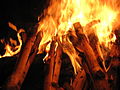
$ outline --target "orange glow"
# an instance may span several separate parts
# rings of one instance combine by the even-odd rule
[[[38,31],[43,31],[43,35],[42,40],[40,44],[41,45],[42,45],[51,40],[54,35],[58,35],[61,39],[61,36],[66,34],[68,30],[72,29],[73,30],[74,30],[73,25],[76,22],[80,22],[83,27],[84,32],[86,35],[86,37],[88,33],[92,33],[93,31],[98,37],[100,45],[101,44],[107,47],[108,48],[110,48],[110,43],[115,41],[116,38],[114,34],[113,33],[113,28],[115,29],[114,25],[117,24],[117,18],[119,13],[119,8],[117,5],[117,0],[51,0],[50,2],[50,6],[46,9],[44,11],[44,17],[39,23]],[[95,20],[100,22],[97,23],[92,25],[93,26],[89,27],[86,26],[91,22]],[[69,55],[70,59],[71,58],[70,56],[72,55]],[[75,67],[74,64],[73,66]],[[87,27],[87,29],[85,28]],[[67,54],[67,51],[66,52]]]
[[[94,29],[93,30],[97,35],[99,39],[99,41],[102,45],[104,42],[105,46],[108,46],[108,43],[112,41],[115,41],[115,37],[109,38],[112,33],[113,25],[113,23],[114,25],[117,18],[118,13],[119,12],[115,9],[119,7],[117,7],[117,0],[105,0],[107,1],[101,0],[51,0],[50,5],[44,12],[45,17],[38,23],[40,24],[38,30],[43,30],[43,36],[41,44],[42,44],[50,40],[51,40],[52,36],[56,35],[57,34],[60,36],[66,34],[67,31],[71,28],[72,28],[73,23],[78,22],[80,22],[83,27],[84,27],[90,22],[94,20],[100,20],[100,23],[93,25]],[[84,32],[90,32],[88,27],[88,29]]]
[[[0,58],[4,57],[11,56],[15,55],[20,52],[22,44],[22,40],[20,34],[21,32],[25,32],[24,31],[23,29],[18,30],[18,31],[17,30],[17,27],[11,23],[9,21],[8,25],[9,23],[9,27],[10,27],[14,30],[17,31],[17,33],[17,35],[19,43],[17,46],[17,41],[12,39],[11,37],[10,40],[10,44],[5,44],[5,43],[3,39],[2,41],[5,45],[5,49],[6,51],[4,55],[2,56],[0,56]],[[13,46],[9,45],[11,44],[15,46]]]

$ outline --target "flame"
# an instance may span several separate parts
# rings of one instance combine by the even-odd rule
[[[21,29],[17,31],[17,27],[15,25],[10,22],[8,23],[9,27],[11,28],[17,32],[17,37],[18,37],[19,44],[17,45],[17,41],[12,39],[11,37],[9,41],[10,41],[10,44],[6,44],[4,40],[1,40],[1,42],[5,44],[5,50],[7,51],[5,53],[3,56],[0,56],[1,59],[2,57],[12,56],[15,55],[20,52],[21,49],[21,46],[22,46],[22,40],[20,35],[20,33],[24,32],[24,30],[23,29]],[[13,45],[12,47],[11,45]],[[12,44],[10,45],[10,44]]]
[[[115,0],[105,0],[107,1],[101,0],[51,0],[50,5],[44,12],[44,16],[45,16],[39,23],[40,25],[38,29],[39,30],[43,30],[43,36],[41,44],[42,44],[52,39],[51,38],[51,37],[57,34],[60,36],[64,34],[71,28],[72,28],[73,23],[78,22],[80,22],[83,27],[87,25],[90,22],[94,20],[100,20],[100,23],[93,25],[95,30],[93,31],[97,34],[100,43],[104,43],[107,47],[110,41],[115,41],[115,37],[112,38],[112,40],[109,36],[112,34],[113,24],[115,22],[117,18],[116,18],[118,14],[118,10],[115,8],[119,8],[117,6],[117,1]],[[89,32],[88,30],[87,32]]]
[[[89,33],[90,33],[94,32],[98,37],[100,44],[102,44],[109,48],[110,48],[109,46],[110,42],[114,42],[116,38],[113,32],[114,25],[117,24],[118,24],[117,21],[119,12],[118,1],[116,0],[50,0],[50,4],[48,8],[44,10],[44,18],[41,19],[39,23],[38,31],[43,31],[43,36],[40,44],[41,46],[45,44],[46,42],[51,41],[53,36],[58,35],[60,38],[63,35],[67,34],[67,31],[71,30],[70,29],[74,30],[73,25],[76,22],[80,22],[84,29],[85,34],[87,35],[89,31]],[[91,22],[95,20],[98,20],[99,22],[90,26],[90,28],[88,24]],[[88,28],[86,29],[85,29],[86,27]],[[88,27],[86,26],[88,25]]]

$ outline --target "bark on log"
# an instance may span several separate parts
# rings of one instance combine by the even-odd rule
[[[48,64],[49,68],[48,66],[48,72],[46,76],[45,75],[44,86],[44,90],[52,90],[52,84],[53,72],[54,66],[55,58],[54,54],[55,56],[55,48],[56,44],[55,46],[56,41],[54,39],[51,44],[49,55]]]
[[[74,26],[76,33],[76,34],[78,38],[78,43],[75,44],[73,43],[75,47],[79,50],[80,49],[82,49],[86,57],[86,63],[91,74],[92,74],[94,81],[95,88],[99,89],[99,87],[101,87],[100,90],[106,89],[104,90],[110,90],[108,82],[105,78],[105,74],[101,67],[99,65],[97,61],[97,59],[93,50],[89,44],[88,39],[83,32],[82,25],[81,27],[80,23],[75,23]],[[104,84],[106,85],[101,85]]]
[[[116,36],[116,40],[113,44],[111,48],[111,49],[110,53],[109,53],[105,63],[107,68],[109,69],[116,66],[119,66],[119,61],[118,60],[120,59],[120,30],[116,30],[114,31]],[[117,62],[118,61],[118,64]]]
[[[72,86],[73,88],[73,90],[83,90],[83,87],[85,83],[86,79],[86,74],[84,70],[80,71],[79,71],[76,77],[75,78],[75,79]]]
[[[62,61],[61,60],[62,49],[59,44],[56,51],[55,64],[53,76],[52,83],[57,84],[58,86],[58,82],[60,73],[61,65]],[[59,87],[52,87],[52,90],[55,90]]]
[[[31,64],[32,64],[36,55],[38,51],[39,44],[41,40],[41,32],[39,32],[36,37],[36,39],[33,46],[31,50],[31,52],[28,59],[26,63],[26,65],[23,72],[22,78],[18,78],[20,79],[19,84],[21,86],[26,76]]]
[[[88,36],[90,44],[90,45],[92,48],[97,58],[97,60],[99,64],[104,71],[106,71],[105,65],[103,60],[104,60],[102,52],[99,45],[100,45],[98,41],[98,37],[93,33],[89,34]]]
[[[96,77],[104,78],[105,76],[97,61],[97,59],[93,50],[89,44],[88,40],[83,32],[82,25],[81,27],[80,23],[75,23],[74,26],[76,33],[76,34],[78,38],[78,43],[76,44],[73,43],[75,47],[77,47],[78,50],[81,49],[83,50],[86,57],[86,61],[89,69],[92,74]]]
[[[26,66],[27,61],[30,53],[33,45],[36,38],[37,28],[37,24],[34,29],[35,30],[33,34],[31,36],[27,41],[25,46],[22,52],[21,53],[20,57],[19,57],[15,67],[15,69],[12,74],[8,79],[7,84],[6,82],[5,89],[8,90],[20,90],[20,87],[19,82],[20,84],[19,80],[21,79],[24,72],[23,72]]]

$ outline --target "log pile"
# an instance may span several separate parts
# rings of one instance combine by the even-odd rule
[[[103,58],[101,50],[99,44],[97,36],[93,33],[91,33],[87,37],[83,31],[83,27],[81,26],[79,22],[73,24],[74,30],[68,32],[68,34],[62,36],[62,43],[57,35],[53,37],[51,43],[50,47],[50,51],[48,53],[48,58],[45,59],[45,69],[46,67],[44,78],[44,90],[85,90],[91,88],[89,89],[96,90],[112,90],[113,88],[114,87],[111,88],[109,80],[113,77],[114,77],[116,81],[117,79],[111,72],[113,67],[119,67],[120,65],[120,49],[119,40],[120,36],[118,35],[117,30],[115,33],[117,37],[116,43],[111,47],[114,48],[110,50],[112,50],[109,54],[108,60],[104,61]],[[40,42],[42,38],[42,32],[37,32],[37,27],[35,26],[33,34],[32,34],[28,37],[27,38],[26,42],[22,50],[21,51],[16,64],[12,73],[9,77],[4,86],[3,87],[4,90],[20,90],[26,76],[31,65],[34,61],[36,55],[38,51],[38,47]],[[108,68],[110,67],[109,71],[106,70],[106,66]],[[107,65],[105,66],[104,62],[105,63],[106,61]],[[42,53],[46,51],[43,49]],[[66,75],[66,77],[64,77],[65,73]],[[115,56],[116,57],[118,58],[116,60]],[[69,73],[69,75],[66,74],[67,73]]]

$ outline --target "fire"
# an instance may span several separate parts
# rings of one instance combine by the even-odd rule
[[[68,54],[74,67],[74,70],[81,67],[79,63],[76,59],[78,58],[78,55],[69,39],[66,37],[67,38],[63,38],[64,35],[67,35],[70,30],[74,31],[74,29],[73,24],[79,21],[83,28],[83,31],[86,35],[87,36],[91,33],[95,33],[95,35],[97,35],[100,45],[104,45],[106,47],[110,49],[111,42],[113,42],[117,39],[116,38],[114,34],[115,25],[116,23],[116,27],[118,23],[117,18],[119,14],[119,8],[117,4],[117,0],[51,0],[50,3],[49,7],[46,9],[45,9],[43,14],[44,16],[44,18],[39,17],[39,19],[41,19],[39,23],[38,31],[42,31],[42,39],[40,43],[39,49],[39,53],[42,51],[40,50],[46,49],[47,52],[49,52],[50,46],[51,41],[54,36],[56,36],[60,38],[60,43],[64,43],[63,46],[66,45],[63,49],[64,53]],[[10,23],[8,23],[10,27],[14,30],[18,32],[17,37],[18,35],[18,40],[20,44],[21,45],[17,45],[17,42],[11,39],[10,38],[10,43],[15,45],[14,50],[13,49],[8,43],[5,48],[6,50],[6,52],[4,56],[0,56],[0,58],[3,57],[8,56],[12,56],[16,54],[20,51],[22,45],[22,41],[20,35],[20,33],[24,31],[22,29],[18,31],[16,26]],[[70,50],[70,51],[68,50],[69,48]]]
[[[44,11],[44,17],[39,23],[38,31],[39,30],[43,31],[43,37],[41,42],[40,45],[42,45],[51,40],[53,36],[58,35],[60,38],[62,35],[66,35],[67,33],[70,29],[74,30],[73,25],[76,22],[80,22],[84,29],[83,33],[84,32],[87,36],[89,33],[93,33],[94,32],[98,37],[100,45],[101,44],[108,48],[110,48],[110,43],[115,41],[116,38],[113,32],[114,24],[117,24],[117,18],[119,13],[118,12],[119,10],[117,6],[117,0],[51,0],[50,2],[50,6],[45,10]],[[91,23],[94,25],[90,25],[90,28],[88,24],[94,21],[100,21],[96,23]]]
[[[17,41],[12,39],[11,37],[9,41],[10,41],[9,45],[8,43],[6,44],[4,40],[1,40],[1,42],[5,44],[5,49],[6,51],[4,55],[2,56],[0,56],[0,58],[4,57],[11,56],[15,55],[20,52],[22,44],[22,40],[20,34],[21,32],[25,32],[24,31],[23,29],[17,30],[17,27],[10,22],[8,24],[10,28],[11,28],[17,32],[17,36],[18,38],[19,44],[17,44]],[[12,45],[14,46],[11,46]]]
[[[108,43],[112,41],[115,41],[115,37],[110,38],[110,36],[112,33],[113,25],[115,22],[117,18],[118,12],[116,9],[117,8],[117,4],[115,0],[108,1],[108,0],[106,2],[103,0],[51,0],[50,5],[44,12],[45,18],[43,18],[40,22],[39,30],[43,30],[43,38],[41,44],[42,44],[52,39],[51,38],[51,37],[57,34],[60,36],[66,34],[67,31],[71,28],[73,28],[73,23],[78,22],[80,22],[83,27],[84,27],[90,22],[94,20],[100,20],[100,23],[93,25],[94,29],[91,31],[96,33],[99,39],[99,41],[102,45],[103,42],[107,47],[108,45]],[[87,32],[91,32],[88,27]]]

